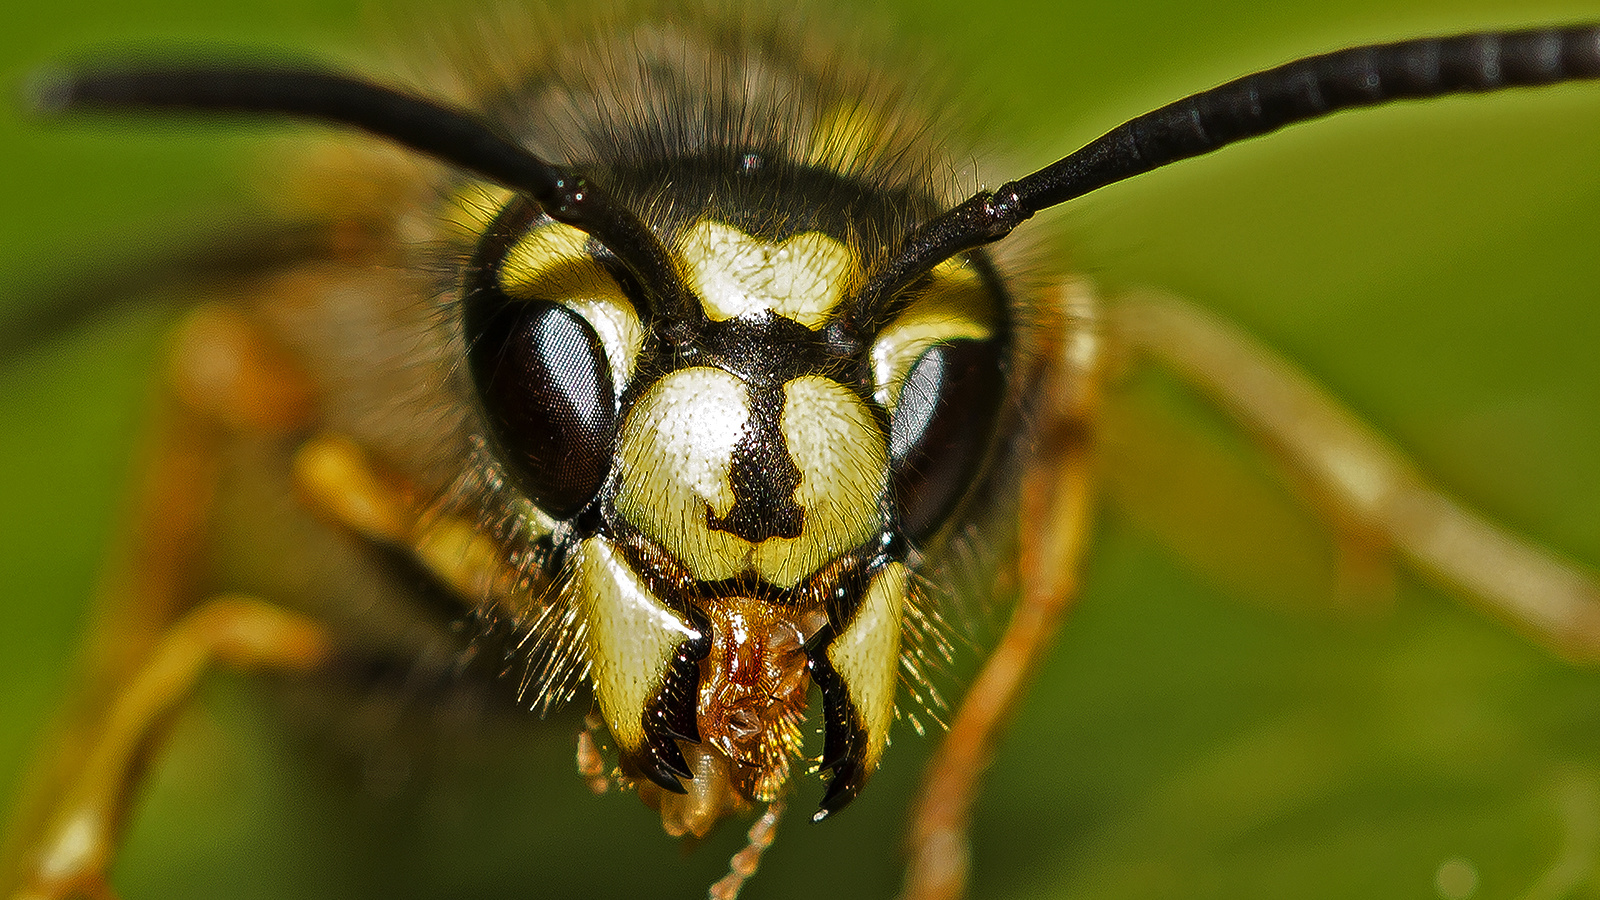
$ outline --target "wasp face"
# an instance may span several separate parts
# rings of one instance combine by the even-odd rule
[[[585,234],[514,200],[499,214],[470,267],[463,317],[471,367],[491,441],[518,488],[551,522],[552,567],[561,573],[553,602],[565,606],[601,712],[630,769],[682,800],[647,789],[671,831],[703,833],[725,812],[779,795],[799,750],[810,685],[821,689],[826,738],[822,766],[834,773],[819,818],[853,799],[881,758],[894,712],[905,606],[916,601],[907,553],[937,536],[983,463],[1005,391],[1006,304],[987,261],[977,256],[944,266],[917,285],[887,326],[866,334],[851,306],[877,251],[854,237],[894,229],[893,197],[873,197],[849,215],[818,216],[802,190],[861,193],[843,177],[749,150],[716,161],[680,160],[617,181],[624,193],[657,195],[656,207],[673,211],[652,224],[697,303],[686,317],[661,313],[604,249]],[[687,214],[689,197],[660,194],[672,184],[711,202]]]

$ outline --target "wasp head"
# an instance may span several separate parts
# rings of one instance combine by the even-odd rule
[[[860,237],[892,231],[905,198],[877,195],[835,173],[774,164],[752,168],[746,151],[717,160],[677,160],[648,173],[655,191],[650,222],[693,304],[687,311],[666,306],[596,239],[514,198],[487,232],[468,271],[463,320],[471,368],[492,446],[520,491],[562,531],[559,592],[602,713],[624,761],[674,832],[703,833],[726,812],[779,796],[799,755],[811,685],[819,687],[825,738],[820,767],[833,773],[818,819],[846,805],[880,762],[894,713],[907,605],[916,602],[911,555],[938,536],[986,459],[1007,386],[1005,296],[988,260],[974,252],[939,266],[905,290],[882,325],[869,324],[856,303],[879,252]],[[620,197],[644,194],[640,171],[610,174]],[[867,198],[842,213],[822,200],[843,195]]]

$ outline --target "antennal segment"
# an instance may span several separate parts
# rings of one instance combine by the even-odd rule
[[[347,75],[311,68],[225,65],[46,73],[30,85],[34,108],[49,115],[89,110],[226,113],[306,119],[361,129],[494,182],[533,199],[550,217],[585,231],[614,253],[646,290],[653,315],[668,322],[685,320],[696,308],[664,247],[651,230],[631,212],[613,204],[605,193],[582,176],[550,165],[468,112]]]
[[[952,255],[1001,239],[1037,212],[1116,182],[1253,137],[1343,110],[1405,99],[1420,99],[1600,77],[1600,24],[1564,28],[1475,34],[1357,47],[1294,61],[1190,96],[1126,122],[1061,160],[991,192],[983,191],[917,228],[868,282],[856,307],[856,321],[872,331],[892,313],[892,299],[915,279]]]

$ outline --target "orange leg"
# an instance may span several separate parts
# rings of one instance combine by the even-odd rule
[[[455,516],[426,513],[414,499],[410,486],[379,470],[358,445],[338,435],[317,435],[307,440],[295,454],[293,477],[304,504],[326,519],[371,541],[404,548],[436,577],[463,598],[480,600],[528,597],[529,585],[519,585],[520,573],[510,566],[498,544],[468,521]]]
[[[1115,305],[1108,314],[1109,332],[1130,348],[1176,372],[1278,454],[1309,488],[1313,500],[1334,522],[1368,546],[1393,548],[1410,566],[1574,663],[1600,664],[1600,576],[1503,529],[1430,484],[1407,458],[1285,361],[1209,313],[1176,298],[1146,294]]]
[[[318,664],[327,652],[327,638],[314,623],[250,600],[219,599],[195,608],[199,548],[204,546],[222,448],[230,430],[287,431],[303,426],[310,417],[310,391],[304,379],[234,309],[206,304],[191,312],[176,330],[156,429],[126,534],[102,587],[75,706],[58,726],[9,831],[3,876],[20,897],[109,896],[104,877],[146,759],[170,718],[212,664],[254,669],[303,671]]]
[[[184,704],[201,678],[216,665],[259,671],[309,672],[328,660],[332,642],[320,625],[306,618],[248,598],[227,597],[210,600],[181,619],[161,640],[109,709],[85,763],[38,840],[25,854],[23,881],[14,896],[24,898],[112,897],[106,878],[144,765],[164,726]]]
[[[1004,634],[967,693],[925,775],[911,818],[910,860],[902,896],[905,900],[953,900],[964,895],[970,867],[970,822],[982,775],[991,763],[996,743],[1078,593],[1082,562],[1088,542],[1092,508],[1091,435],[1102,375],[1101,327],[1096,304],[1083,285],[1062,288],[1068,340],[1048,376],[1044,395],[1049,403],[1036,436],[1034,460],[1024,477],[1019,515],[1021,593]]]

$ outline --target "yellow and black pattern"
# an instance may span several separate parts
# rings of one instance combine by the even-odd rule
[[[694,308],[654,308],[647,289],[593,236],[554,221],[526,200],[513,197],[485,228],[462,288],[461,320],[484,430],[517,495],[555,522],[541,565],[562,577],[539,621],[564,623],[542,641],[558,659],[545,670],[552,685],[585,670],[627,770],[687,799],[658,801],[674,831],[698,831],[727,811],[779,794],[790,772],[811,682],[822,688],[827,739],[822,766],[834,773],[819,818],[854,798],[882,757],[895,711],[906,627],[920,601],[914,568],[943,533],[992,454],[996,424],[1011,393],[1013,303],[988,257],[977,251],[947,262],[909,287],[879,329],[857,304],[868,274],[911,227],[949,201],[933,186],[931,152],[891,88],[869,87],[885,104],[861,105],[862,86],[806,66],[806,54],[752,33],[718,29],[669,41],[657,35],[607,75],[612,89],[673,110],[672,114],[609,117],[598,107],[572,108],[572,86],[594,76],[564,71],[559,86],[531,78],[504,87],[492,107],[570,127],[537,138],[581,155],[570,162],[643,219],[665,247]]]

